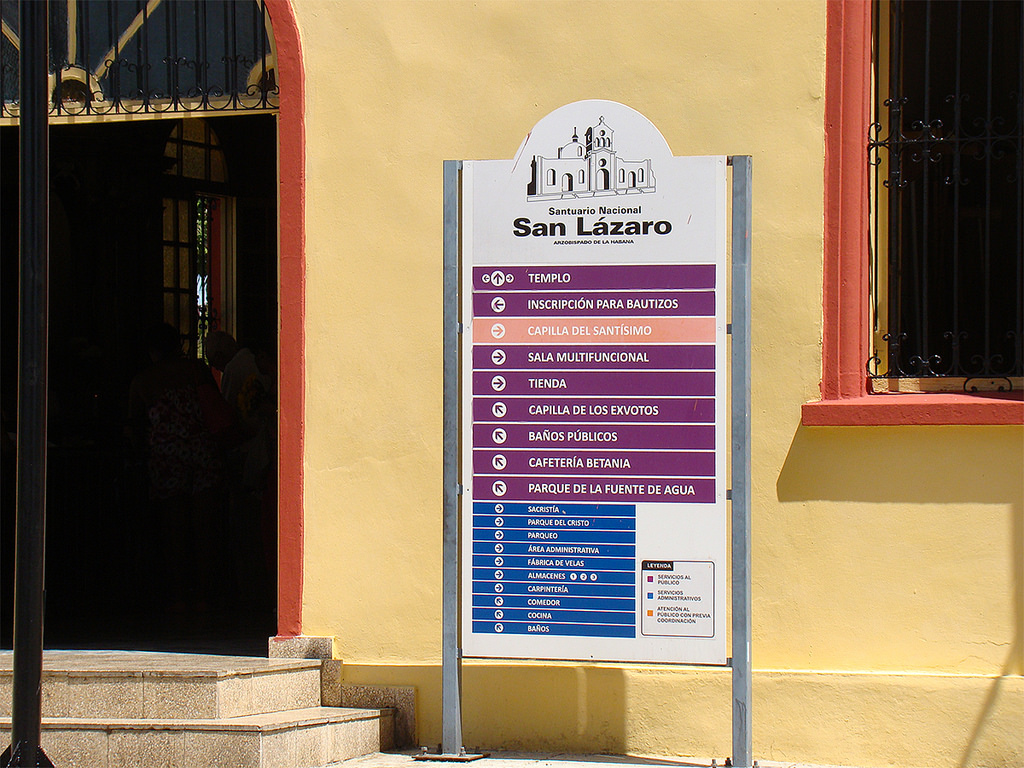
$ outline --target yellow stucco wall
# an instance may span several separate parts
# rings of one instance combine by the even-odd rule
[[[592,97],[620,101],[643,113],[661,130],[675,154],[752,154],[754,172],[753,389],[755,757],[866,765],[1017,766],[1024,764],[1024,514],[1022,429],[1013,427],[808,428],[800,426],[800,405],[817,397],[820,374],[825,4],[816,0],[675,2],[365,2],[301,0],[294,3],[306,73],[307,232],[304,633],[334,637],[347,682],[417,685],[419,742],[440,740],[441,428],[441,161],[511,157],[534,122],[562,104]],[[730,752],[728,671],[632,666],[471,662],[465,674],[465,731],[468,746],[603,750],[724,756]]]

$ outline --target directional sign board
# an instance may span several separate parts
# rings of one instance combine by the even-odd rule
[[[464,162],[462,186],[462,484],[462,647],[465,656],[482,657],[726,663],[726,347],[725,343],[726,157],[673,157],[663,137],[647,119],[630,108],[608,101],[583,101],[556,110],[535,126],[514,160]]]

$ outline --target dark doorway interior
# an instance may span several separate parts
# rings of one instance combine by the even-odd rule
[[[275,634],[276,460],[271,449],[261,481],[240,495],[228,472],[215,512],[201,531],[191,531],[177,553],[183,563],[206,551],[212,577],[201,583],[188,568],[186,600],[170,585],[175,551],[167,552],[168,518],[150,496],[145,451],[128,439],[128,393],[131,380],[150,363],[142,340],[147,329],[167,319],[179,329],[188,354],[200,357],[203,331],[220,327],[233,331],[240,343],[262,351],[272,367],[277,344],[276,125],[273,115],[216,117],[201,121],[157,120],[58,126],[51,128],[51,246],[50,277],[48,486],[45,643],[49,648],[124,648],[266,654],[266,637]],[[17,128],[0,128],[0,350],[2,357],[3,458],[0,559],[0,647],[11,647],[16,459],[10,438],[17,410],[18,163]],[[211,173],[210,153],[183,153],[202,121],[212,129],[222,168]],[[210,257],[201,242],[212,230],[219,241],[215,276],[198,274]],[[202,295],[213,289],[222,297],[204,306]],[[275,444],[271,391],[271,417],[266,444]],[[209,546],[187,551],[200,535]],[[208,216],[197,229],[197,215]]]

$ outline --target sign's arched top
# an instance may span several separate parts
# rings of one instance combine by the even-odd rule
[[[517,170],[524,160],[527,166],[535,155],[554,156],[558,149],[570,144],[574,134],[585,148],[588,130],[593,130],[596,139],[600,130],[607,129],[606,137],[612,139],[612,149],[623,157],[648,158],[655,160],[672,156],[668,143],[655,125],[644,115],[632,108],[614,101],[594,99],[574,102],[557,108],[539,120],[522,141],[515,155]]]
[[[513,160],[474,161],[471,186],[478,192],[468,201],[473,237],[467,242],[476,263],[508,263],[508,257],[555,263],[583,259],[596,263],[651,263],[712,262],[724,251],[725,241],[721,235],[726,158],[689,158],[673,156],[662,134],[645,116],[630,107],[608,100],[586,100],[562,106],[541,119],[528,134]]]

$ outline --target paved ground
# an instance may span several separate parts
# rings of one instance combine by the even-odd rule
[[[485,758],[468,763],[439,761],[419,761],[412,757],[418,752],[408,751],[375,754],[348,760],[343,765],[347,768],[455,768],[460,765],[469,768],[607,768],[613,766],[624,768],[707,768],[712,765],[712,759],[688,758],[672,758],[641,756],[626,756],[591,754],[547,754],[512,752],[496,752]],[[837,766],[814,766],[790,762],[759,761],[760,768],[840,768]],[[721,768],[723,761],[720,757],[716,764]]]

